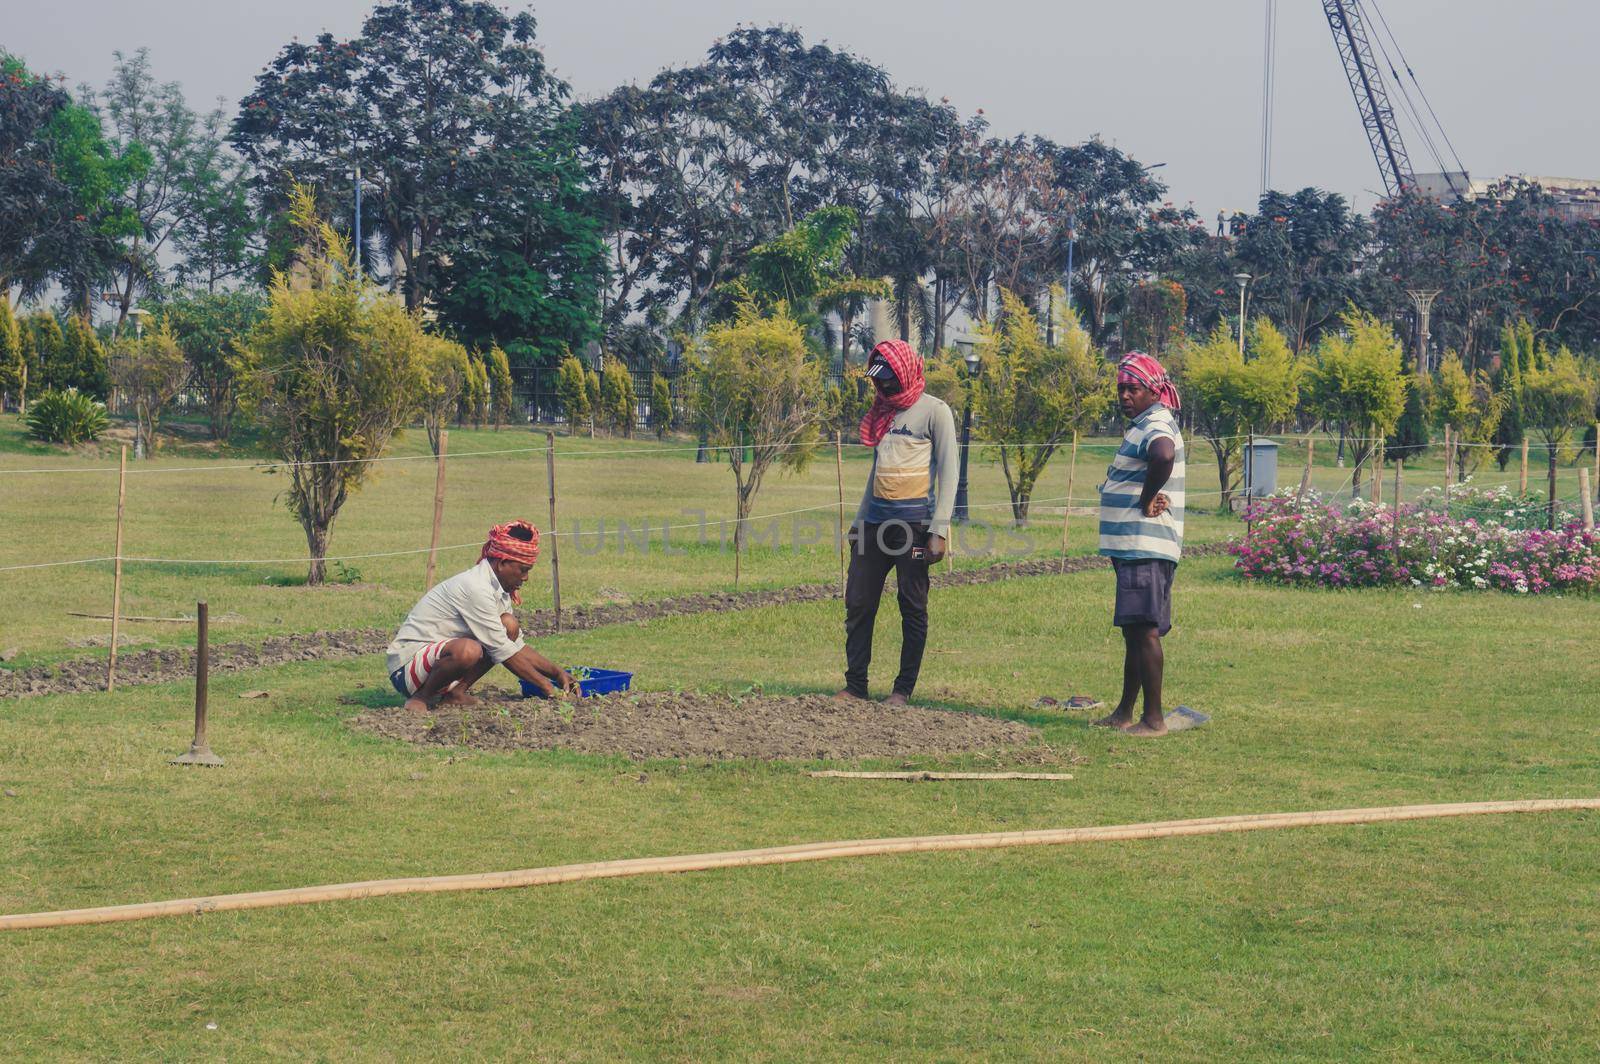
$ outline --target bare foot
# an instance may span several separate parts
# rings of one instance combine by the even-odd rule
[[[1130,711],[1124,711],[1119,709],[1104,717],[1091,722],[1090,726],[1095,727],[1125,729],[1134,722]]]
[[[1124,734],[1136,737],[1162,737],[1169,733],[1164,721],[1153,724],[1142,720],[1137,723],[1123,729]]]
[[[428,702],[420,696],[412,696],[406,700],[403,707],[407,712],[414,713],[425,713],[429,708]]]
[[[438,702],[442,704],[463,707],[475,706],[480,704],[480,699],[460,690],[453,688],[440,696]]]
[[[843,701],[848,700],[867,700],[866,696],[857,694],[847,689],[839,691],[832,696],[834,699]]]
[[[909,705],[909,696],[898,692],[893,692],[884,700],[884,704],[888,706],[901,707]]]

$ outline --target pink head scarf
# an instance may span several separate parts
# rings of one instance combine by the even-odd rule
[[[1130,352],[1119,362],[1117,374],[1118,383],[1132,382],[1142,385],[1156,393],[1159,401],[1171,410],[1176,411],[1182,408],[1176,386],[1158,360],[1141,352]]]

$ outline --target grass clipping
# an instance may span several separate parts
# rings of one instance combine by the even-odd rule
[[[427,714],[412,714],[399,707],[372,708],[351,720],[352,728],[422,746],[465,747],[492,751],[558,749],[635,758],[832,760],[991,751],[1039,745],[1040,733],[1029,725],[965,712],[894,706],[860,700],[839,700],[823,695],[782,696],[754,693],[639,692],[559,702],[515,698],[492,691],[478,707],[438,706]]]

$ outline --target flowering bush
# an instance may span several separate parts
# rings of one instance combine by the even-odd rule
[[[1434,590],[1491,588],[1527,594],[1554,591],[1585,591],[1600,588],[1600,536],[1572,523],[1554,531],[1518,528],[1473,518],[1458,520],[1442,509],[1406,505],[1396,511],[1357,502],[1346,508],[1322,505],[1296,509],[1292,499],[1271,498],[1252,508],[1247,517],[1256,523],[1250,539],[1230,545],[1238,569],[1249,577],[1288,584],[1339,588],[1387,586],[1422,587]]]
[[[1493,487],[1473,487],[1469,480],[1448,488],[1428,488],[1418,498],[1418,507],[1425,510],[1443,512],[1457,521],[1471,519],[1517,529],[1543,528],[1547,525],[1548,501],[1544,494],[1533,492],[1518,494],[1508,485]],[[1579,519],[1565,500],[1557,498],[1556,526],[1564,526]]]

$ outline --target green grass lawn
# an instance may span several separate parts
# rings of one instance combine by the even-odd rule
[[[1117,1060],[1594,1059],[1600,1052],[1599,914],[1600,816],[1558,814],[1315,829],[1077,847],[880,858],[484,893],[409,897],[0,936],[0,1041],[10,1058],[608,1059],[993,1058]],[[1115,694],[1120,662],[1105,571],[937,591],[921,696],[934,704],[1023,718],[1087,757],[1071,783],[904,784],[808,780],[799,765],[632,763],[558,753],[452,757],[350,733],[339,696],[390,701],[378,658],[222,675],[213,681],[212,743],[227,768],[182,771],[163,762],[187,746],[191,692],[183,685],[24,700],[0,707],[0,894],[0,910],[14,912],[401,875],[454,873],[843,838],[1119,823],[1205,815],[1417,802],[1596,795],[1600,778],[1594,600],[1400,592],[1320,593],[1245,585],[1213,558],[1182,566],[1168,651],[1168,695],[1215,715],[1208,728],[1143,744],[1031,707],[1040,694]],[[841,678],[839,606],[825,603],[679,618],[558,637],[541,646],[560,661],[636,668],[641,685],[831,690]],[[898,618],[881,613],[879,690],[892,670]],[[674,589],[665,566],[637,575],[652,593]],[[273,691],[265,702],[235,697],[250,687]]]
[[[561,547],[565,605],[623,598],[644,599],[733,587],[732,478],[724,464],[695,464],[692,440],[558,437],[559,529],[586,533]],[[71,647],[109,634],[108,622],[70,614],[110,614],[112,563],[5,571],[5,567],[113,555],[116,502],[115,449],[108,444],[68,452],[27,440],[15,414],[0,417],[0,594],[20,606],[0,612],[0,650],[18,648],[21,664],[84,653]],[[260,442],[247,438],[222,452],[189,436],[170,441],[159,458],[130,465],[124,557],[199,561],[304,558],[305,537],[281,501],[287,477],[241,467],[262,456]],[[396,626],[424,588],[425,554],[350,560],[360,581],[324,591],[288,585],[304,576],[303,561],[224,565],[127,562],[122,611],[132,616],[186,616],[200,598],[210,602],[216,641],[329,628]],[[511,427],[501,431],[454,430],[441,542],[440,573],[450,574],[471,563],[489,525],[518,515],[548,526],[543,434]],[[830,446],[802,474],[769,476],[755,504],[756,516],[809,511],[753,524],[754,544],[743,563],[742,586],[767,587],[837,579],[838,557],[832,546],[838,490]],[[384,462],[344,508],[333,530],[333,551],[351,556],[426,548],[432,520],[433,462]],[[1006,484],[995,456],[976,448],[971,465],[973,525],[961,533],[955,565],[981,565],[1000,555],[1058,553],[1069,463],[1065,453],[1054,459],[1037,489],[1032,527],[1021,533],[1010,528]],[[1197,441],[1190,446],[1188,542],[1207,542],[1237,534],[1237,520],[1215,516],[1217,477],[1209,447]],[[1094,495],[1116,441],[1094,438],[1081,447],[1070,494],[1082,507],[1073,517],[1072,554],[1094,551]],[[193,635],[182,625],[132,620],[122,630],[134,640],[186,644]],[[845,515],[852,516],[867,474],[867,454],[859,446],[845,449]],[[1350,470],[1334,466],[1335,446],[1322,440],[1312,481],[1328,491],[1349,483]],[[1444,479],[1436,455],[1407,472],[1409,495]],[[1283,447],[1278,483],[1296,485],[1305,456],[1302,443]],[[404,434],[393,453],[398,458],[426,456],[427,440],[419,430]],[[525,592],[531,607],[550,604],[547,567]],[[647,553],[635,545],[644,524],[653,529]],[[624,547],[618,522],[627,522],[634,534]],[[1489,466],[1491,480],[1516,479]]]

